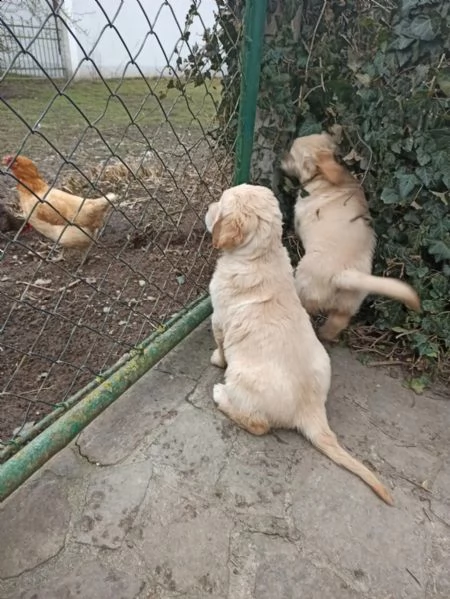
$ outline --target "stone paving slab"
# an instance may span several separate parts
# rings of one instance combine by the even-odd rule
[[[360,480],[333,464],[296,433],[282,430],[258,439],[237,428],[216,410],[210,396],[213,384],[222,379],[222,372],[208,365],[213,344],[209,323],[205,323],[129,390],[7,500],[0,509],[0,599],[356,599],[450,599],[450,400],[430,391],[419,397],[404,387],[398,372],[365,367],[343,347],[332,349],[333,380],[328,407],[331,426],[351,452],[380,473],[381,479],[391,487],[396,507],[385,506]]]

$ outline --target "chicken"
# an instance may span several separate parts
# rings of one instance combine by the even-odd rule
[[[23,156],[5,156],[1,162],[9,168],[17,180],[17,188],[21,210],[25,219],[35,230],[63,247],[89,249],[95,239],[113,200],[117,197],[112,192],[103,197],[95,199],[85,199],[49,186],[43,179],[33,161]],[[63,259],[62,255],[57,259]]]

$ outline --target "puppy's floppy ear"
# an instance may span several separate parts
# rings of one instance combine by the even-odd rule
[[[282,157],[280,165],[281,169],[288,177],[299,178],[299,175],[295,159],[290,152],[286,151]]]
[[[300,180],[305,183],[310,179],[315,176],[317,170],[317,166],[315,162],[313,157],[309,155],[303,157],[301,168],[301,172],[302,176],[301,176]]]
[[[281,170],[286,173],[287,176],[297,178],[300,182],[304,182],[313,177],[316,171],[316,166],[313,157],[308,155],[304,155],[299,152],[296,152],[294,147],[293,151],[286,152],[281,159]]]
[[[218,219],[214,225],[212,232],[212,244],[215,249],[233,249],[243,243],[244,237],[243,224],[239,220],[232,216],[225,216]]]
[[[323,150],[317,154],[317,166],[319,170],[328,181],[333,184],[336,185],[342,184],[348,177],[348,173],[345,167],[338,163],[335,158],[333,150]]]

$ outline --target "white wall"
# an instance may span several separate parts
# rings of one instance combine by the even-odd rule
[[[129,64],[130,57],[124,45],[124,41],[143,74],[149,76],[161,73],[169,64],[174,68],[178,55],[172,55],[176,46],[183,58],[188,55],[189,49],[186,43],[180,41],[181,34],[174,17],[175,15],[182,30],[192,0],[172,0],[166,5],[163,0],[140,0],[146,16],[136,0],[102,0],[102,5],[107,17],[102,12],[95,0],[64,0],[64,9],[71,17],[71,30],[78,39],[79,45],[69,33],[68,39],[69,59],[72,71],[76,71],[76,78],[96,77],[95,67],[88,61],[83,60],[84,52],[90,56],[104,77],[135,76],[140,73],[136,66]],[[214,12],[217,8],[215,0],[201,0],[199,11],[204,23],[197,16],[189,28],[190,33],[189,44],[201,44],[204,26],[209,27],[214,23]],[[113,22],[114,28],[109,27],[107,16]],[[123,43],[118,34],[122,35]]]

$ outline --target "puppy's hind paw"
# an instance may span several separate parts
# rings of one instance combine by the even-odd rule
[[[339,343],[340,339],[339,338],[339,334],[336,335],[330,334],[328,330],[324,329],[324,325],[318,329],[317,334],[318,339],[323,343],[326,343],[331,345],[335,345]]]
[[[213,400],[218,408],[221,409],[226,408],[230,404],[228,396],[226,392],[225,384],[219,383],[214,385],[213,390]]]
[[[317,336],[320,341],[324,344],[329,344],[327,345],[333,346],[339,343],[341,338],[337,337],[331,337],[326,334],[327,333],[322,333],[320,329],[317,332]]]
[[[210,360],[211,364],[217,367],[221,368],[225,368],[226,366],[226,362],[224,358],[223,353],[218,349],[219,348],[215,349],[212,355]]]

